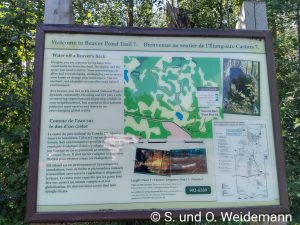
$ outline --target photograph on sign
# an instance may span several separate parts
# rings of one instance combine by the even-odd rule
[[[40,63],[40,70],[35,72],[35,82],[39,82],[40,86],[34,93],[34,97],[38,95],[36,114],[39,122],[33,125],[37,140],[32,143],[35,153],[31,160],[31,166],[36,165],[37,170],[35,183],[30,186],[33,190],[32,199],[37,213],[85,212],[107,210],[118,212],[129,210],[174,209],[221,209],[281,206],[281,196],[279,192],[277,148],[274,136],[279,131],[275,130],[270,81],[266,44],[264,36],[254,38],[230,36],[220,36],[161,34],[159,29],[151,35],[139,34],[128,34],[120,35],[113,32],[93,32],[77,32],[76,28],[70,32],[47,32],[46,25],[39,35]],[[34,156],[37,162],[32,162]]]
[[[155,150],[149,149],[145,149],[137,148],[136,153],[135,165],[134,170],[135,173],[153,174],[156,175],[169,175],[170,173],[170,152],[168,151]]]
[[[260,111],[259,98],[259,62],[257,61],[229,59],[224,59],[223,63],[224,67],[223,76],[223,109],[224,113],[237,113],[255,115],[259,115]]]

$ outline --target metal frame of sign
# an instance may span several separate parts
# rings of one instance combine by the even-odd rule
[[[146,28],[121,28],[88,26],[64,25],[39,25],[37,28],[34,70],[33,95],[30,140],[29,175],[28,180],[26,218],[27,222],[87,221],[100,220],[127,220],[148,219],[153,210],[149,209],[143,210],[76,211],[77,212],[37,212],[37,192],[39,161],[39,151],[41,123],[41,114],[44,54],[45,38],[46,33],[92,34],[107,35],[155,36],[172,37],[215,37],[238,38],[252,38],[264,40],[265,44],[271,107],[274,139],[276,158],[280,204],[271,206],[231,207],[233,208],[202,208],[178,209],[174,208],[170,209],[154,209],[162,215],[167,211],[171,211],[174,218],[183,213],[198,214],[200,210],[204,216],[206,212],[213,212],[216,217],[221,216],[221,212],[246,213],[251,212],[251,214],[269,214],[288,213],[289,211],[284,155],[279,113],[279,103],[276,83],[272,39],[272,34],[268,31],[238,30],[213,30],[191,29],[168,29]]]

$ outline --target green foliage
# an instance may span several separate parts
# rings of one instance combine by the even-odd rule
[[[0,5],[0,225],[14,225],[23,224],[25,207],[27,175],[29,132],[31,109],[31,93],[33,66],[35,29],[37,24],[42,22],[44,6],[44,1],[24,0],[1,0]],[[269,25],[273,32],[276,61],[277,75],[278,80],[284,143],[286,158],[290,201],[294,222],[300,222],[300,142],[300,77],[297,71],[299,64],[298,57],[299,40],[297,36],[297,25],[299,6],[299,0],[266,0],[268,12]],[[168,23],[166,13],[166,1],[160,0],[74,0],[74,8],[76,23],[89,25],[140,26],[147,26],[166,27]],[[239,11],[241,0],[178,0],[178,7],[181,14],[185,19],[187,27],[216,28],[234,28]],[[111,225],[124,224],[124,222],[113,222],[111,223],[77,223],[81,224],[107,224]],[[135,224],[153,224],[150,222],[135,222]],[[181,223],[169,223],[173,224],[183,224]]]
[[[297,53],[299,46],[299,36],[297,39],[297,29],[300,29],[297,25],[297,20],[299,20],[299,15],[297,18],[297,9],[299,12],[300,6],[300,2],[297,0],[288,0],[286,1],[274,0],[267,1],[267,5],[269,24],[273,33],[277,75],[277,79],[279,91],[281,115],[281,122],[283,130],[283,134],[288,184],[288,190],[293,221],[295,223],[300,221],[300,150],[300,129],[299,125],[300,117],[300,75],[297,69],[299,66],[299,56]]]
[[[99,24],[107,26],[110,25],[121,26],[125,26],[126,19],[123,8],[126,7],[123,1],[115,1],[103,0],[99,1],[89,0],[74,0],[73,2],[74,8],[74,12],[76,20],[76,23],[80,24],[91,25],[97,25]]]
[[[187,19],[187,27],[208,28],[235,28],[235,26],[239,12],[239,9],[242,2],[241,0],[212,0],[214,1],[208,0],[198,0],[194,1],[186,0],[179,0],[179,7],[180,11]]]
[[[31,108],[31,94],[33,63],[35,27],[37,22],[41,21],[43,4],[43,1],[20,1],[6,0],[0,2],[0,101],[0,225],[19,224],[23,224],[25,205],[27,177],[28,146],[29,138],[29,128]]]
[[[76,23],[80,24],[93,25],[116,26],[127,26],[132,25],[138,27],[147,26],[145,27],[156,26],[163,26],[164,22],[157,17],[159,14],[162,18],[162,8],[158,5],[162,1],[152,0],[106,0],[97,1],[91,0],[73,0],[76,22]],[[130,24],[131,19],[134,24]]]

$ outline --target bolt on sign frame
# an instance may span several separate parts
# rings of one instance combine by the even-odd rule
[[[225,212],[258,214],[289,213],[283,148],[280,124],[271,33],[267,31],[226,30],[132,28],[121,28],[67,25],[39,25],[37,29],[33,92],[33,107],[31,123],[30,156],[26,220],[32,222],[150,219],[151,212],[158,211],[163,217],[165,212],[171,211],[174,218],[182,213],[203,214],[213,212],[216,217]]]

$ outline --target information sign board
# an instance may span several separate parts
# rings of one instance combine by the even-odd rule
[[[284,162],[274,70],[271,34],[267,31],[235,31],[116,28],[42,25],[37,28],[37,38],[33,95],[27,221],[57,221],[110,219],[147,219],[154,210],[160,212],[171,211],[174,216],[182,212],[198,213],[211,211],[218,217],[221,212],[262,213],[273,213],[288,212]]]

